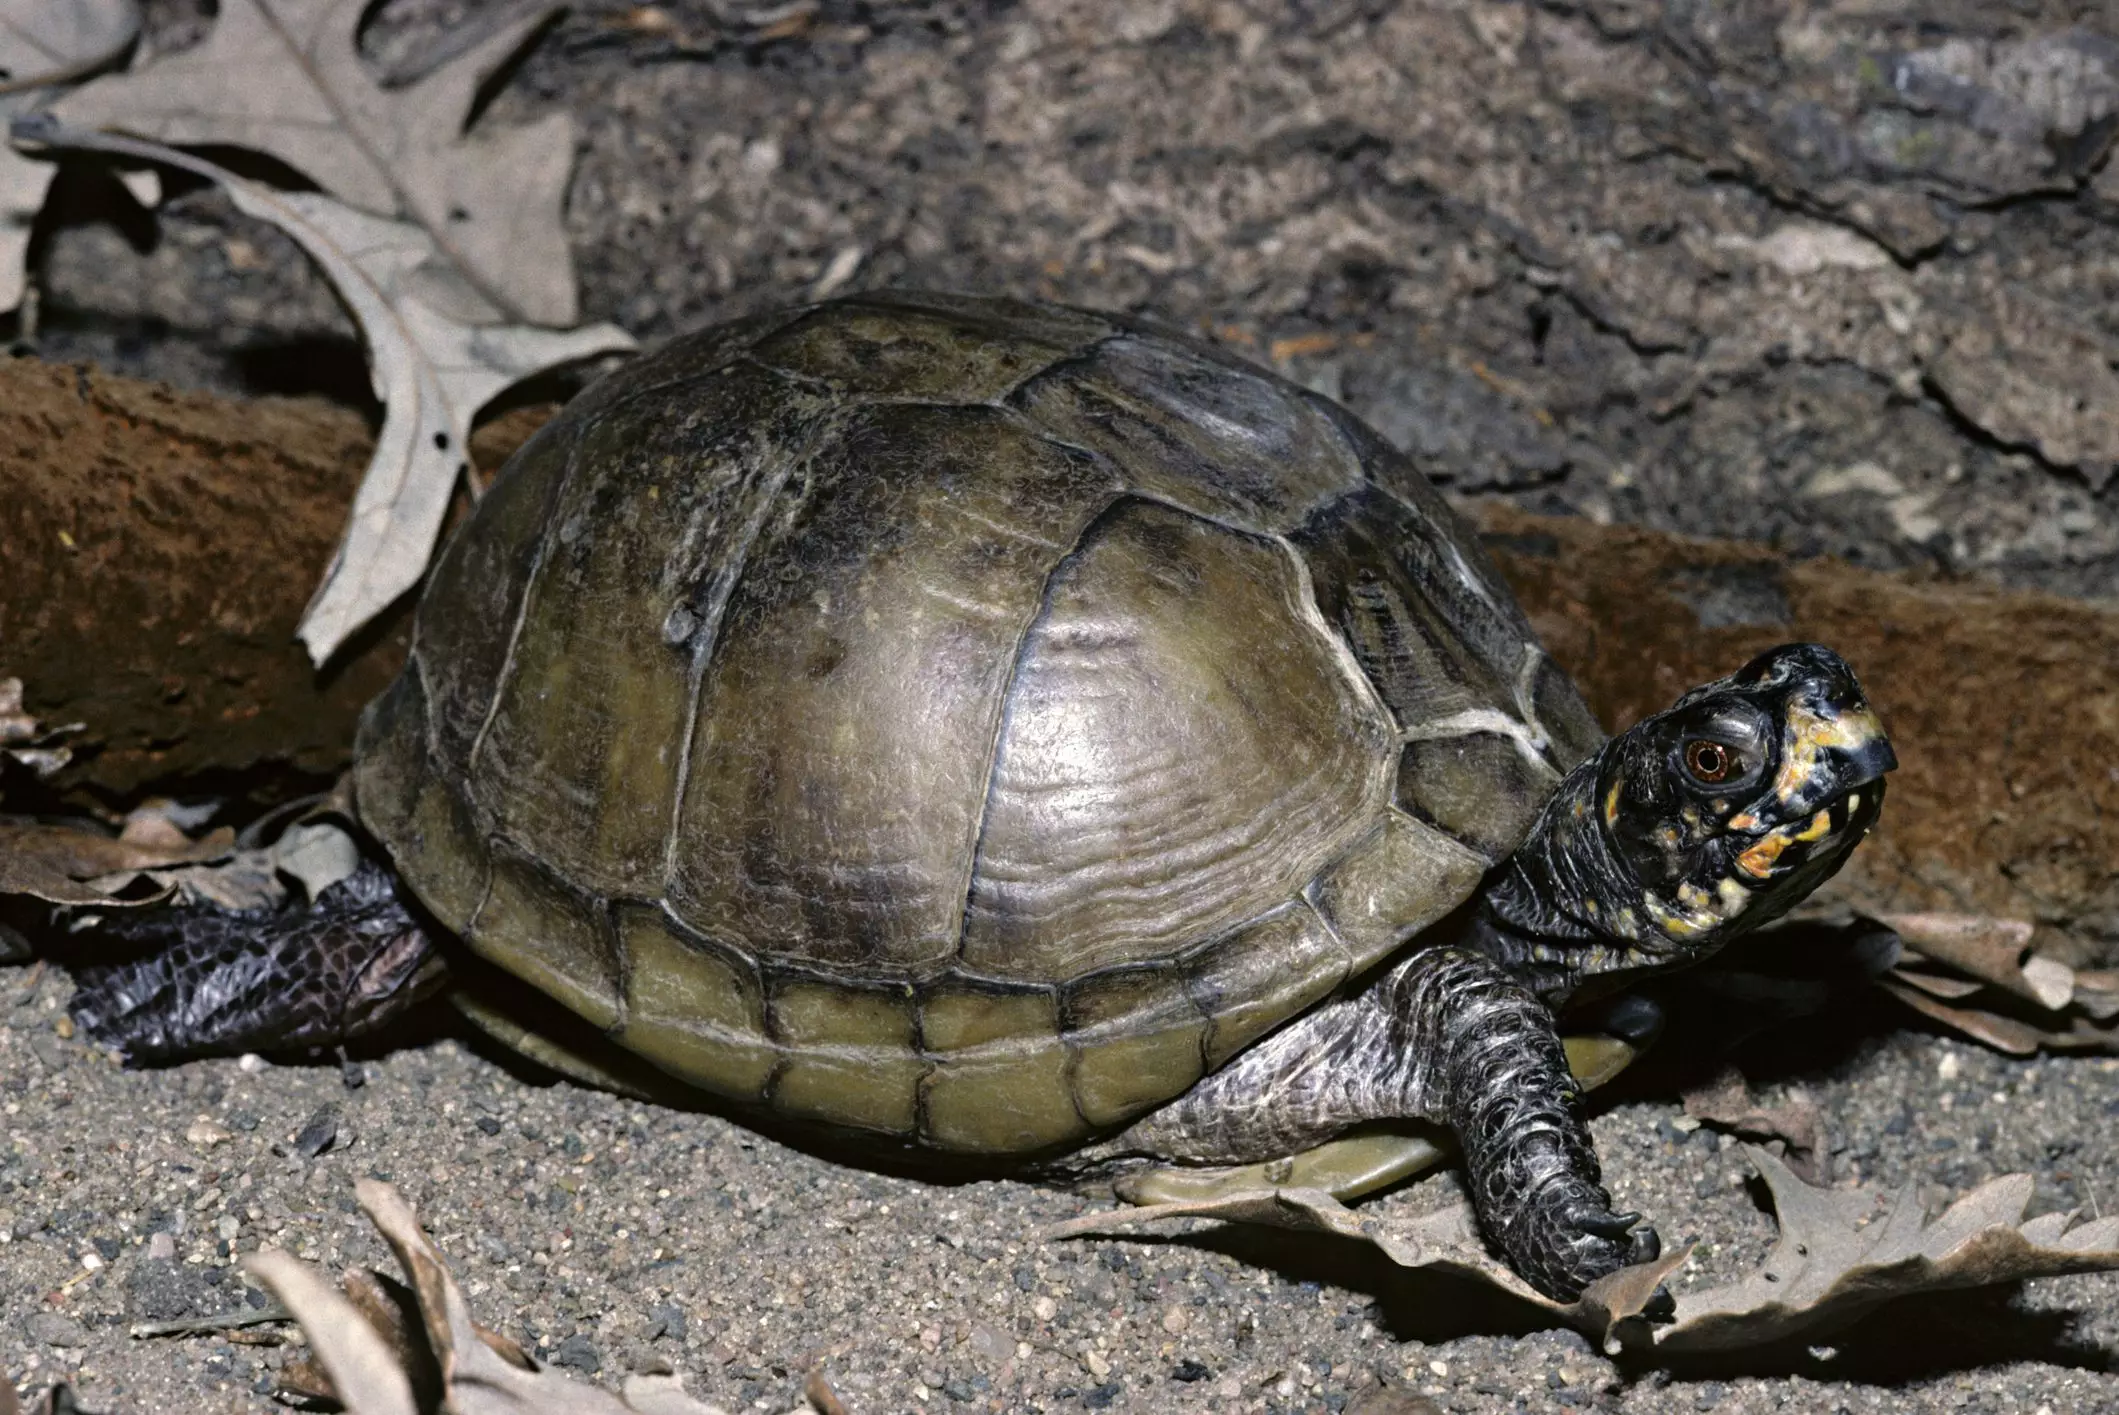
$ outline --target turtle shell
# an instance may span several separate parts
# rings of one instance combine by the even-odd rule
[[[1337,405],[1221,352],[1115,317],[1002,300],[898,294],[838,300],[683,337],[589,389],[519,451],[439,560],[420,608],[408,667],[363,722],[356,781],[360,812],[422,902],[470,944],[669,1073],[726,1097],[945,1149],[1009,1154],[1066,1146],[1165,1101],[1455,908],[1520,837],[1561,773],[1601,739],[1576,689],[1546,657],[1481,547],[1405,458]]]

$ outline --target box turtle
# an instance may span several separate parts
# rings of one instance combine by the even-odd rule
[[[363,721],[354,780],[359,819],[404,888],[377,866],[291,915],[167,925],[155,955],[83,975],[80,1020],[134,1057],[334,1040],[393,1014],[460,948],[518,977],[666,1076],[743,1104],[928,1150],[1043,1158],[1083,1148],[1211,1167],[1291,1157],[1374,1121],[1433,1120],[1455,1132],[1483,1230],[1527,1281],[1559,1299],[1657,1247],[1653,1230],[1610,1208],[1553,1014],[1565,1003],[1704,954],[1791,906],[1835,869],[1877,816],[1892,749],[1847,665],[1821,645],[1777,648],[1608,742],[1473,537],[1409,460],[1337,405],[1223,352],[1119,317],[1004,300],[897,293],[803,307],[683,337],[594,385],[522,447],[437,562],[419,608],[409,664]]]

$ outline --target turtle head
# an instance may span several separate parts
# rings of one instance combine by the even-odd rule
[[[1791,644],[1768,650],[1730,676],[1696,689],[1610,742],[1597,758],[1595,811],[1603,834],[1639,894],[1636,919],[1678,951],[1707,950],[1786,911],[1834,873],[1880,813],[1885,774],[1898,764],[1889,740],[1849,666],[1834,651],[1817,644]]]
[[[1897,766],[1890,742],[1846,662],[1820,644],[1793,644],[1767,651],[1728,677],[1703,686],[1609,741],[1565,778],[1524,840],[1482,896],[1474,937],[1503,963],[1524,973],[1550,1001],[1571,994],[1592,975],[1613,976],[1695,961],[1795,905],[1838,869],[1881,810],[1884,774]]]

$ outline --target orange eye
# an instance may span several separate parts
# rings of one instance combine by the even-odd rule
[[[1734,754],[1722,744],[1707,740],[1695,740],[1688,743],[1685,750],[1685,764],[1694,777],[1704,783],[1718,783],[1727,778],[1735,768]]]

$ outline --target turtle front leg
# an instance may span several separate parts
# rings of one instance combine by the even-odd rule
[[[1596,1277],[1659,1254],[1659,1237],[1633,1214],[1613,1213],[1553,1016],[1533,992],[1490,959],[1459,947],[1416,952],[1369,989],[1315,1011],[1272,1036],[1120,1136],[1116,1145],[1184,1163],[1231,1164],[1274,1158],[1311,1147],[1356,1123],[1395,1118],[1427,1119],[1450,1126],[1463,1152],[1470,1194],[1483,1230],[1521,1276],[1555,1300],[1571,1301]]]

